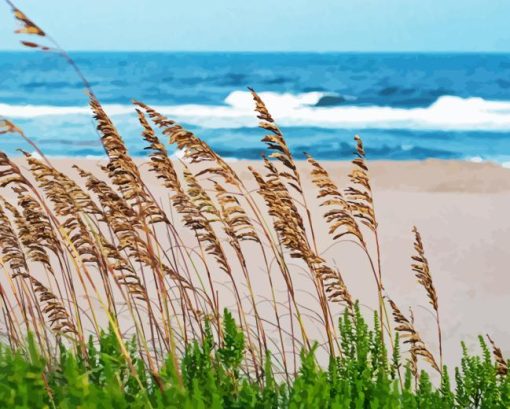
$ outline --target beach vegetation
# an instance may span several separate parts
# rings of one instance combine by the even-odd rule
[[[98,167],[75,164],[71,170],[61,170],[7,117],[0,122],[0,133],[28,141],[34,149],[15,159],[0,152],[0,254],[2,273],[0,296],[2,334],[0,352],[0,405],[12,408],[509,408],[510,384],[507,359],[491,336],[479,337],[479,355],[462,345],[462,358],[455,369],[445,366],[440,302],[420,231],[412,227],[410,242],[414,240],[414,254],[409,262],[409,275],[415,277],[431,308],[435,340],[422,334],[410,308],[399,306],[398,295],[386,292],[381,240],[370,173],[362,138],[354,137],[352,162],[346,187],[340,186],[321,163],[308,154],[306,164],[297,164],[283,132],[256,90],[250,89],[261,130],[261,160],[239,173],[196,134],[142,101],[133,101],[133,119],[140,123],[140,138],[145,141],[147,156],[143,161],[133,159],[109,114],[70,56],[10,1],[21,34],[38,38],[22,44],[65,58],[82,78],[105,159]],[[363,256],[365,268],[342,272],[322,243],[332,246],[349,246]],[[374,298],[364,301],[348,287],[349,274],[366,274]],[[314,188],[305,190],[302,169],[310,175]],[[176,158],[168,152],[169,145],[183,154]]]

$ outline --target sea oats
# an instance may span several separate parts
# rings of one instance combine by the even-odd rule
[[[411,321],[404,316],[393,300],[389,299],[389,302],[393,312],[394,321],[397,325],[394,329],[401,334],[401,338],[404,339],[404,343],[408,343],[411,345],[410,350],[411,354],[414,354],[420,356],[426,360],[437,372],[442,373],[434,357],[425,344],[420,335],[416,330],[412,321]]]
[[[508,374],[508,363],[505,359],[501,350],[495,343],[492,338],[488,335],[486,335],[488,339],[491,344],[493,351],[493,355],[495,359],[496,363],[496,366],[498,375],[505,376]]]
[[[329,232],[333,237],[334,241],[346,235],[351,235],[358,239],[361,244],[365,247],[365,242],[361,231],[355,217],[353,215],[351,206],[331,178],[326,170],[314,159],[308,154],[308,161],[312,167],[312,182],[316,185],[319,190],[317,197],[322,201],[320,205],[330,209],[324,214],[324,218],[329,226]]]

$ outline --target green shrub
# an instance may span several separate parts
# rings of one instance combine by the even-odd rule
[[[377,315],[371,330],[356,305],[353,316],[346,311],[339,321],[341,344],[341,355],[331,358],[326,370],[317,363],[317,344],[307,351],[302,350],[300,370],[289,384],[275,377],[270,354],[266,356],[262,379],[256,379],[241,370],[241,362],[246,351],[244,337],[229,311],[224,312],[223,327],[224,341],[219,344],[208,323],[204,324],[205,339],[200,343],[193,341],[187,348],[179,368],[174,368],[173,361],[169,356],[156,379],[141,360],[136,357],[137,344],[130,341],[130,364],[123,354],[113,331],[103,332],[95,345],[92,338],[88,342],[87,359],[61,346],[56,367],[48,368],[31,335],[27,338],[27,350],[14,352],[10,347],[0,347],[0,407],[13,408],[205,408],[253,408],[261,409],[284,408],[328,408],[343,409],[372,408],[507,408],[510,401],[510,375],[499,375],[485,341],[480,337],[482,356],[469,355],[465,347],[460,367],[455,369],[456,387],[452,388],[446,366],[439,386],[435,387],[427,371],[421,371],[415,389],[413,376],[409,363],[403,363],[397,351],[390,357],[381,338]]]

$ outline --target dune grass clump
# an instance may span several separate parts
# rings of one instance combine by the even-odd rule
[[[2,407],[31,408],[192,408],[468,408],[505,408],[510,406],[510,382],[508,363],[493,338],[481,339],[482,356],[471,356],[464,346],[461,364],[452,374],[444,364],[439,302],[420,232],[414,227],[414,253],[410,269],[424,289],[433,311],[437,332],[437,349],[425,343],[411,312],[407,316],[385,290],[378,226],[369,171],[362,140],[357,136],[348,186],[341,188],[319,162],[309,155],[306,164],[315,190],[305,189],[301,173],[281,129],[256,91],[251,90],[266,149],[261,161],[240,175],[201,138],[142,102],[133,102],[148,156],[143,163],[131,157],[119,132],[71,57],[41,29],[8,0],[21,27],[18,33],[33,36],[51,45],[22,41],[25,46],[65,57],[83,81],[107,161],[95,168],[75,165],[68,174],[58,169],[17,125],[6,119],[0,120],[0,134],[16,134],[29,143],[36,153],[23,152],[23,158],[14,160],[0,151],[0,251],[2,274],[0,281],[1,328],[0,365],[0,402]],[[340,271],[333,258],[326,255],[324,244],[353,247],[367,258],[374,289],[374,312],[363,310],[344,279],[352,272]],[[179,160],[168,154],[166,142],[184,153]],[[323,208],[323,219],[313,218],[315,205]]]

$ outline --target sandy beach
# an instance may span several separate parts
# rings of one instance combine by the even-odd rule
[[[384,284],[388,295],[397,301],[403,311],[408,311],[408,305],[413,308],[417,326],[431,346],[436,346],[434,320],[427,303],[425,292],[416,282],[410,268],[413,238],[411,228],[415,224],[421,232],[439,298],[445,348],[448,363],[457,363],[461,352],[459,344],[462,339],[471,347],[477,347],[476,334],[490,334],[502,348],[505,355],[510,354],[510,334],[502,325],[510,308],[510,299],[507,294],[510,285],[509,264],[510,218],[507,213],[510,200],[510,170],[491,164],[450,161],[427,160],[408,162],[370,162],[369,167],[375,198],[375,207],[380,230]],[[322,211],[314,200],[316,190],[311,184],[308,164],[300,162],[299,166],[307,195],[310,199],[321,254],[339,267],[352,294],[367,310],[375,307],[375,286],[366,261],[360,251],[347,242],[333,245],[327,236],[326,227],[321,218]],[[84,169],[97,171],[100,161],[80,159],[52,159],[54,166],[79,180],[71,166],[74,162]],[[351,164],[347,162],[322,162],[340,186],[345,186]],[[260,168],[260,162],[236,161],[230,163],[250,187],[255,187],[248,165]],[[150,189],[157,198],[164,202],[168,196],[152,175],[146,179]],[[255,279],[256,291],[263,294],[267,289],[265,279]],[[297,288],[305,293],[308,285],[306,280],[296,276]],[[249,262],[253,272],[259,260],[255,255]],[[147,169],[140,159],[141,170]],[[21,166],[25,166],[22,160],[16,160]]]

